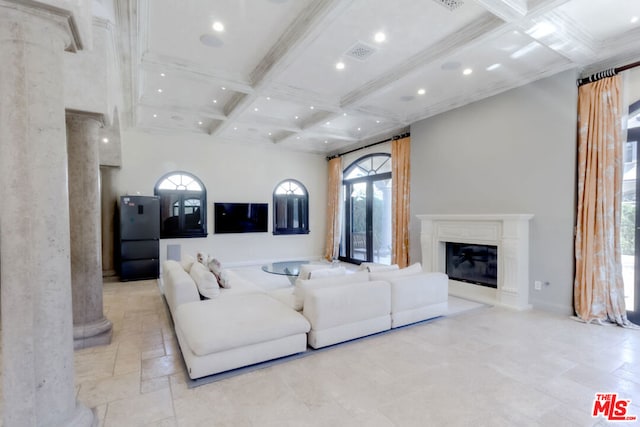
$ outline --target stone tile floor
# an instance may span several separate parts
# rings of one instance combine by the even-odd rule
[[[329,350],[192,389],[187,389],[183,364],[168,312],[155,280],[104,284],[105,315],[114,323],[111,345],[76,351],[75,356],[77,393],[79,401],[96,409],[102,426],[410,426],[587,426],[606,425],[602,418],[590,417],[596,392],[617,392],[621,398],[632,400],[628,413],[640,416],[640,331],[608,326],[585,325],[558,315],[535,311],[518,312],[491,306],[339,346]],[[206,327],[224,327],[220,325],[202,325]],[[633,423],[614,423],[619,426]]]

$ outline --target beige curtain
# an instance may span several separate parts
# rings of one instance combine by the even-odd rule
[[[623,108],[620,75],[579,87],[578,99],[578,198],[576,236],[575,241],[576,273],[574,284],[574,306],[577,316],[585,322],[611,321],[623,326],[629,325],[626,314],[622,273],[620,236],[623,138],[622,125]]]
[[[342,162],[340,156],[330,160],[328,164],[328,186],[327,209],[327,232],[325,248],[325,259],[330,261],[338,258],[339,254],[341,219],[340,210],[341,212],[341,202],[340,198],[342,182]]]
[[[410,136],[405,138],[394,140],[391,145],[392,171],[392,236],[393,241],[392,246],[392,264],[398,264],[400,268],[405,267],[409,264],[409,231],[410,187]]]

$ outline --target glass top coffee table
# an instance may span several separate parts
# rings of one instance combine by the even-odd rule
[[[308,264],[310,261],[300,260],[293,260],[291,261],[274,262],[262,266],[262,270],[268,273],[289,276],[293,278],[297,277],[299,274],[301,265]]]

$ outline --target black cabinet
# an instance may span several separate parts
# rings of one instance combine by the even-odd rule
[[[116,258],[117,260],[118,272],[122,281],[159,278],[159,243],[160,225],[159,198],[148,196],[122,196],[119,201],[117,229],[119,233]]]

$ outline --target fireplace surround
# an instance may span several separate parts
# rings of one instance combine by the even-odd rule
[[[521,310],[530,308],[529,297],[529,224],[533,214],[494,214],[464,215],[436,214],[434,215],[416,215],[421,222],[421,241],[423,270],[427,271],[446,272],[446,242],[473,245],[488,245],[497,247],[497,284],[495,288],[449,279],[449,294],[494,305],[505,306]]]

